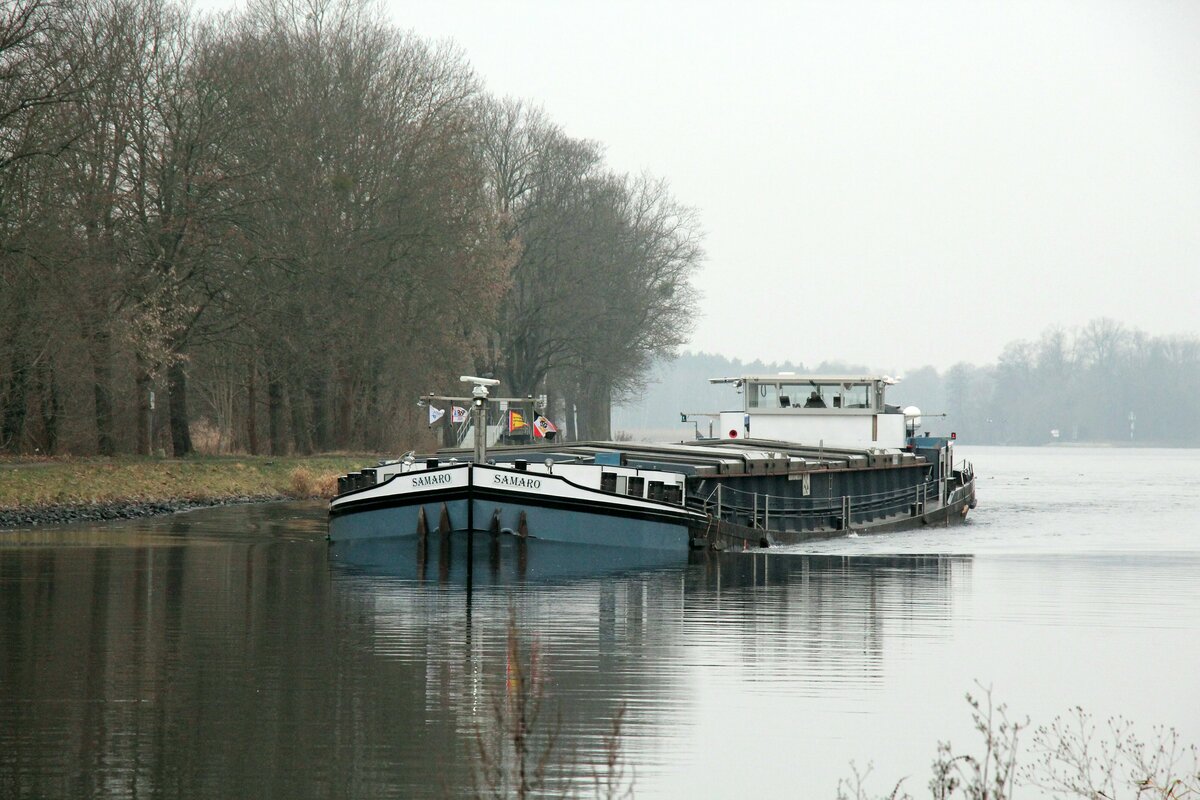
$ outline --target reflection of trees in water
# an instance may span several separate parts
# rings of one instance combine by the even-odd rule
[[[362,628],[346,622],[331,601],[324,546],[267,542],[245,544],[120,548],[0,549],[0,665],[0,793],[4,796],[357,796],[370,786],[429,782],[437,794],[436,765],[422,751],[453,750],[452,733],[427,724],[422,707],[424,664],[375,658]]]
[[[759,678],[770,691],[795,691],[779,680],[874,682],[888,635],[935,635],[948,612],[950,578],[970,562],[942,560],[698,554],[690,564],[624,564],[628,554],[597,559],[593,575],[580,574],[579,560],[532,550],[521,574],[506,571],[513,557],[475,572],[470,593],[451,564],[440,584],[435,569],[423,581],[373,566],[330,564],[324,544],[287,541],[287,525],[255,512],[244,517],[260,528],[255,536],[218,542],[204,537],[207,516],[191,515],[136,528],[154,532],[154,545],[0,548],[0,796],[252,796],[396,794],[438,796],[465,781],[466,739],[485,712],[487,690],[506,675],[506,623],[510,605],[527,641],[538,641],[549,716],[561,710],[563,746],[587,762],[622,703],[627,707],[625,734],[643,766],[656,763],[655,742],[692,712],[688,673],[717,666],[733,679]]]
[[[629,708],[625,734],[642,748],[676,724],[686,724],[691,708],[689,673],[715,669],[731,682],[761,682],[764,691],[824,691],[854,689],[880,681],[886,636],[942,635],[950,611],[952,575],[969,567],[969,559],[794,556],[698,553],[688,566],[613,572],[607,576],[533,580],[486,567],[468,592],[465,574],[429,571],[424,582],[389,583],[359,575],[346,581],[346,592],[370,607],[377,652],[403,658],[419,651],[427,661],[426,708],[450,708],[460,737],[472,736],[475,725],[488,724],[489,692],[506,672],[506,622],[510,606],[523,633],[538,642],[548,697],[559,702],[564,715],[562,736],[584,761],[596,755],[599,734],[623,703]],[[540,554],[532,542],[525,567],[533,573]]]
[[[881,677],[886,635],[902,638],[943,635],[951,607],[951,576],[969,568],[970,560],[962,557],[863,557],[737,553],[704,554],[687,576],[685,619],[693,626],[709,632],[706,643],[710,652],[747,679],[763,679],[773,691],[781,680],[789,682],[800,691],[825,692],[873,684]]]
[[[471,740],[479,727],[487,737],[496,723],[492,711],[496,691],[503,691],[512,667],[507,649],[510,608],[524,643],[539,650],[538,680],[545,693],[543,723],[558,727],[558,750],[578,766],[600,760],[604,736],[621,707],[628,704],[631,725],[668,724],[675,715],[656,701],[671,692],[672,675],[658,667],[669,658],[672,644],[667,621],[678,618],[681,576],[677,570],[624,573],[608,578],[574,578],[569,581],[497,582],[485,575],[483,585],[440,584],[434,576],[423,584],[360,576],[338,582],[338,592],[370,620],[375,653],[382,658],[421,658],[425,671],[424,713],[445,718],[461,745]],[[537,560],[536,546],[528,556],[532,567]]]

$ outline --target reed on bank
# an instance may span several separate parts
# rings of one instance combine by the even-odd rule
[[[1195,800],[1200,797],[1200,746],[1187,743],[1174,728],[1158,725],[1140,734],[1134,722],[1120,716],[1099,720],[1078,706],[1055,718],[1051,723],[1031,728],[1029,720],[1011,720],[1005,704],[994,704],[991,689],[980,686],[981,692],[965,695],[980,742],[974,750],[955,747],[948,741],[939,742],[926,788],[933,800],[1011,800],[1021,788],[1031,790],[1034,796],[1096,800]],[[916,800],[905,785],[906,777],[896,781],[886,795],[867,790],[871,764],[861,770],[851,761],[851,777],[838,781],[836,800]],[[1021,737],[1032,731],[1032,741],[1024,754],[1019,751]]]

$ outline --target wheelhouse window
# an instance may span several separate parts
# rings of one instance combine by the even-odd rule
[[[867,409],[871,408],[871,397],[870,386],[863,384],[843,384],[841,388],[842,398],[842,407],[854,409]]]
[[[834,387],[816,384],[796,386],[797,401],[793,404],[797,407],[808,408],[832,408],[837,407],[838,401]]]
[[[812,382],[799,378],[789,382],[748,382],[745,387],[747,409],[761,410],[772,409],[838,409],[869,410],[879,407],[877,389],[874,383],[846,382]]]
[[[781,407],[789,407],[800,408],[805,406],[806,401],[809,397],[813,387],[809,385],[793,384],[783,384],[780,389],[780,403]]]
[[[844,383],[836,384],[824,383],[820,384],[806,383],[808,384],[784,384],[780,386],[780,406],[798,408],[855,409],[864,410],[872,408],[871,398],[873,394],[869,385],[865,384]]]
[[[769,383],[762,383],[758,384],[749,384],[748,399],[750,408],[775,408],[779,407],[779,389],[778,384]]]

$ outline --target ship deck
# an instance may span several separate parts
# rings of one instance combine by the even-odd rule
[[[792,475],[822,471],[924,465],[927,461],[921,456],[904,450],[866,450],[810,446],[766,439],[713,439],[674,443],[645,443],[602,441],[506,445],[493,445],[488,448],[488,457],[499,463],[508,463],[520,459],[535,461],[551,459],[557,462],[602,463],[613,457],[621,458],[623,465],[636,468],[669,470],[693,477]],[[429,456],[443,460],[454,458],[464,461],[472,460],[471,449],[447,448]]]

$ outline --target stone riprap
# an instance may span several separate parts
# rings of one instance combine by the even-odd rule
[[[147,501],[121,500],[95,503],[34,506],[15,508],[0,508],[0,531],[23,529],[37,526],[136,518],[175,513],[205,507],[275,501],[288,499],[281,495],[245,495],[220,498],[192,499],[171,499]]]

